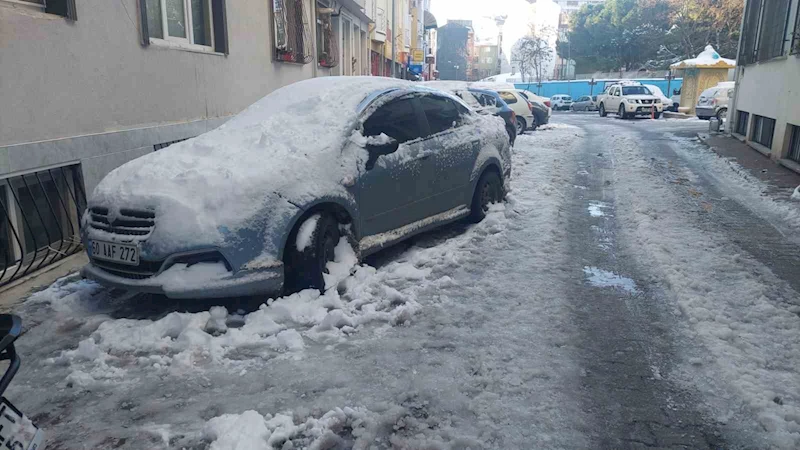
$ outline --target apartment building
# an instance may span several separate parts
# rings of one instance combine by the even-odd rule
[[[92,190],[107,173],[128,161],[215,128],[267,93],[296,81],[316,76],[369,74],[369,35],[371,19],[364,8],[363,0],[219,0],[0,0],[0,100],[0,286],[78,250],[79,217]]]
[[[733,135],[746,142],[753,148],[800,173],[800,0],[747,0],[740,41],[736,73],[736,88],[730,116],[732,124],[729,128]]]

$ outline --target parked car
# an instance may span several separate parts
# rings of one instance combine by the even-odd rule
[[[659,87],[655,85],[643,84],[652,94],[660,99],[664,110],[668,110],[671,109],[672,101],[670,97],[667,97]]]
[[[671,108],[666,108],[664,109],[670,110],[674,112],[678,112],[679,111],[681,96],[681,88],[676,88],[678,89],[673,89],[672,95],[670,99],[671,101]]]
[[[516,127],[517,135],[520,135],[530,128],[538,126],[533,111],[533,104],[523,96],[515,89],[509,89],[505,90],[496,90],[505,103],[514,110],[516,117]]]
[[[516,114],[502,99],[497,92],[487,89],[480,89],[471,87],[469,83],[458,81],[437,81],[424,82],[423,85],[448,92],[459,97],[474,110],[481,114],[492,114],[503,118],[509,138],[510,145],[514,145],[517,134]]]
[[[165,294],[173,298],[213,298],[294,292],[306,288],[323,289],[325,269],[342,237],[347,237],[361,258],[414,235],[462,218],[478,221],[484,217],[490,203],[501,201],[510,181],[511,155],[503,121],[495,116],[476,114],[455,96],[414,83],[378,77],[324,77],[298,82],[269,94],[215,130],[134,160],[109,173],[96,187],[82,220],[82,236],[90,261],[81,274],[104,285],[135,291]]]
[[[612,84],[605,89],[603,93],[598,96],[598,110],[601,117],[606,117],[609,112],[616,112],[620,118],[626,119],[634,117],[638,115],[649,115],[653,114],[655,118],[660,118],[663,108],[660,98],[655,96],[645,87],[639,84],[628,83]]]
[[[696,114],[700,119],[708,120],[712,117],[716,117],[720,121],[727,117],[728,106],[730,98],[733,96],[734,88],[721,84],[709,89],[707,89],[701,93],[695,108]]]
[[[536,95],[529,91],[525,90],[519,90],[517,91],[532,104],[535,122],[529,126],[529,129],[534,130],[540,126],[549,123],[551,115],[551,109],[549,106],[549,100]]]
[[[555,110],[568,110],[572,102],[572,96],[566,95],[558,94],[560,95],[555,95],[551,97],[550,102],[551,100],[551,107]]]
[[[596,104],[597,96],[581,96],[574,102],[572,104],[569,108],[573,111],[595,111],[597,108]]]

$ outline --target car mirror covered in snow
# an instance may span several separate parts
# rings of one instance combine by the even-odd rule
[[[366,164],[366,169],[371,170],[375,165],[379,157],[383,155],[387,155],[396,152],[399,148],[399,142],[383,134],[376,137],[375,136],[367,138],[366,148],[369,153],[369,158]]]

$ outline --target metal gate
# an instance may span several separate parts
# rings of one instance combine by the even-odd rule
[[[81,176],[80,165],[70,165],[0,179],[0,288],[15,280],[82,249],[80,238],[80,218],[86,206],[86,197]]]

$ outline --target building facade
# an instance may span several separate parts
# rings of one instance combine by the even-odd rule
[[[471,53],[468,49],[468,45],[470,41],[471,29],[461,24],[449,20],[444,26],[440,27],[437,31],[437,48],[436,65],[441,80],[452,80],[467,81],[468,74],[471,74],[471,62],[468,61],[471,57]]]
[[[0,286],[79,249],[79,218],[94,187],[111,170],[135,158],[215,128],[264,95],[293,82],[317,76],[370,74],[370,17],[363,0],[196,0],[175,3],[167,0],[123,0],[115,1],[59,0],[0,0],[0,97],[4,106],[0,110]]]
[[[500,51],[498,46],[493,44],[475,45],[475,58],[477,58],[477,64],[475,65],[473,78],[476,80],[480,80],[500,73]]]
[[[747,0],[737,62],[735,95],[730,104],[734,106],[729,110],[730,124],[729,131],[758,151],[791,168],[800,171],[800,0],[777,0],[771,1]]]

